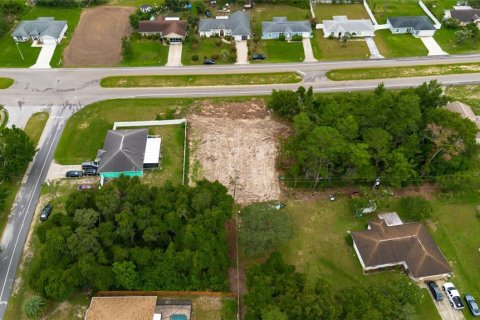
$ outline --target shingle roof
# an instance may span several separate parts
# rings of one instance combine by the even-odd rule
[[[87,320],[152,320],[154,315],[157,298],[152,296],[145,296],[139,297],[128,296],[124,297],[93,297],[89,308],[86,313],[85,318]]]
[[[388,20],[393,28],[412,28],[416,30],[435,30],[435,28],[428,18],[425,16],[404,16],[400,17],[389,17]]]
[[[36,20],[25,20],[20,22],[12,34],[13,37],[27,37],[32,35],[41,37],[45,36],[49,36],[55,38],[59,38],[64,28],[68,23],[65,21],[54,21],[54,18],[45,17],[41,17]]]
[[[96,157],[99,159],[99,165],[98,172],[114,172],[141,171],[143,168],[143,163],[148,132],[148,129],[139,129],[135,130],[108,130],[103,149],[99,150]]]
[[[323,20],[324,30],[325,34],[329,34],[332,32],[341,32],[343,33],[348,32],[375,31],[373,24],[370,20],[366,19],[359,20],[349,20],[345,21],[337,20]]]
[[[480,9],[466,9],[456,10],[454,9],[449,11],[452,18],[456,19],[463,22],[468,23],[476,21],[480,19]]]
[[[306,32],[312,32],[311,25],[309,21],[288,21],[286,17],[274,17],[272,21],[262,21],[262,33],[275,33]]]
[[[242,11],[237,11],[232,14],[226,19],[201,19],[199,23],[199,32],[207,32],[211,30],[219,29],[232,30],[232,35],[248,36],[251,34],[250,27],[250,19],[247,13]]]
[[[387,226],[384,220],[379,219],[369,222],[370,229],[365,231],[353,232],[351,234],[363,261],[366,267],[374,267],[387,264],[396,264],[405,262],[410,272],[414,278],[419,278],[440,275],[448,273],[452,271],[447,261],[434,241],[429,234],[425,226],[421,223],[413,223],[391,226]]]
[[[162,16],[158,16],[155,20],[151,21],[140,21],[138,27],[137,32],[155,32],[162,33],[162,35],[167,35],[171,33],[177,34],[181,36],[185,36],[187,28],[187,23],[183,20],[167,20]]]

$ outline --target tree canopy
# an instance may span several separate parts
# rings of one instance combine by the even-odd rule
[[[50,219],[40,225],[36,230],[41,246],[33,261],[29,281],[30,286],[45,297],[59,300],[67,298],[73,290],[87,287],[94,290],[124,289],[131,290],[224,290],[228,287],[226,278],[228,262],[225,224],[231,213],[232,199],[222,184],[202,181],[193,188],[168,184],[159,188],[141,184],[137,178],[122,177],[97,190],[90,192],[75,192],[70,195],[66,205],[66,213],[54,213]]]
[[[4,128],[0,130],[0,181],[10,181],[15,177],[22,175],[31,160],[32,160],[35,153],[35,147],[33,143],[23,130],[14,127],[12,128]]]
[[[381,85],[373,93],[362,93],[313,96],[312,91],[301,88],[295,92],[291,91],[274,91],[268,106],[277,114],[293,121],[294,134],[285,141],[280,163],[294,183],[306,181],[315,187],[322,182],[370,182],[380,175],[385,183],[395,186],[407,184],[413,181],[432,180],[437,176],[450,175],[468,170],[479,152],[475,140],[477,129],[474,123],[442,107],[446,102],[439,83],[432,81],[416,88],[397,91],[388,91]]]

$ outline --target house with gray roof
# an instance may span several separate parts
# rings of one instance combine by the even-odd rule
[[[208,37],[217,36],[223,37],[225,36],[229,36],[233,37],[235,41],[246,40],[250,39],[251,34],[250,23],[250,19],[247,13],[242,11],[238,11],[228,16],[218,16],[214,19],[200,19],[199,24],[199,32],[200,36]]]
[[[370,37],[374,36],[375,29],[373,24],[370,20],[366,19],[352,20],[348,20],[347,16],[333,16],[333,20],[324,20],[323,25],[324,37],[328,37],[332,36],[337,38],[341,37],[347,33],[352,37]]]
[[[454,9],[445,11],[445,14],[444,19],[452,18],[458,21],[458,23],[462,26],[464,26],[470,23],[475,23],[479,28],[480,26],[480,9],[474,9],[470,7],[464,7],[460,6],[458,7],[454,7]]]
[[[273,17],[272,21],[262,21],[262,39],[278,39],[281,35],[285,35],[285,39],[290,40],[294,36],[301,36],[304,38],[312,38],[313,36],[311,25],[308,20],[302,21],[290,21],[285,17]]]
[[[436,30],[434,26],[428,17],[424,16],[404,16],[400,17],[387,17],[387,24],[389,28],[393,34],[405,34],[409,33],[416,37],[430,37],[434,35]]]
[[[66,21],[55,21],[53,17],[40,17],[35,20],[24,20],[19,23],[15,29],[12,34],[12,38],[17,42],[24,42],[30,40],[34,41],[38,41],[45,44],[58,44],[64,36],[68,28]]]

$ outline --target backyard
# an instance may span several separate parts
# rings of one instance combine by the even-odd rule
[[[324,20],[331,20],[333,16],[346,16],[350,19],[370,19],[367,12],[363,5],[358,3],[359,4],[318,4],[313,6],[316,20],[320,23]]]
[[[261,37],[262,31],[262,21],[272,21],[272,17],[287,17],[287,19],[292,21],[297,20],[309,20],[311,16],[309,9],[303,9],[298,7],[279,4],[259,4],[254,6],[254,9],[250,12],[252,20],[251,22],[252,30],[255,34],[253,35],[256,36]]]
[[[169,46],[163,45],[160,41],[156,40],[140,39],[132,39],[130,42],[131,49],[131,53],[128,57],[124,57],[120,63],[121,66],[162,66],[166,64],[168,57]]]
[[[205,59],[214,59],[217,64],[225,64],[234,63],[236,60],[236,54],[233,60],[233,54],[235,51],[233,42],[232,44],[226,43],[219,38],[195,38],[198,39],[183,43],[182,54],[182,65],[195,65],[202,64]]]
[[[314,37],[312,40],[312,48],[316,59],[321,60],[341,60],[364,59],[370,56],[370,53],[364,39],[351,39],[344,44],[341,40],[335,39],[324,38],[322,30],[314,30]]]
[[[407,16],[421,16],[425,15],[425,13],[420,6],[416,0],[397,0],[393,1],[385,0],[369,0],[368,3],[370,8],[374,14],[376,19],[379,24],[385,24],[388,17]]]
[[[399,34],[395,35],[390,32],[392,31],[388,30],[380,30],[376,31],[374,39],[377,46],[379,50],[380,54],[387,58],[407,57],[426,56],[428,53],[428,51],[420,39],[416,38],[409,34]]]

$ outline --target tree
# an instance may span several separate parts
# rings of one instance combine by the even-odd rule
[[[472,33],[470,30],[466,29],[461,29],[463,30],[456,31],[454,34],[455,42],[458,44],[462,44],[466,42],[472,38]]]
[[[0,130],[0,181],[10,181],[15,177],[19,177],[25,170],[29,162],[32,160],[35,153],[35,147],[33,143],[23,130],[14,127],[12,128],[4,128]]]
[[[293,118],[294,115],[298,114],[301,110],[301,102],[296,92],[288,90],[273,90],[270,100],[268,103],[268,107],[275,112],[280,115],[289,118]]]
[[[368,128],[363,135],[363,138],[365,142],[369,147],[372,151],[373,158],[375,163],[375,167],[379,168],[381,163],[386,161],[387,156],[391,150],[392,136],[385,130],[381,128]]]
[[[401,198],[400,203],[400,213],[409,221],[423,221],[431,217],[433,212],[433,208],[430,202],[424,198],[419,196],[413,197],[405,197]]]
[[[287,315],[278,308],[279,307],[274,306],[272,307],[271,307],[262,311],[261,316],[261,320],[288,320],[288,319]]]
[[[347,41],[351,39],[351,34],[349,32],[345,32],[341,38],[343,44],[341,45],[344,47],[348,46],[347,45]]]
[[[46,300],[43,298],[39,296],[35,295],[25,301],[22,306],[22,309],[24,313],[28,318],[33,319],[40,317],[43,313],[46,305]]]
[[[286,209],[276,210],[273,203],[260,203],[248,206],[243,209],[241,215],[241,224],[239,238],[242,250],[248,255],[255,256],[276,248],[290,239],[293,235],[292,222],[290,217]]]
[[[131,261],[124,261],[122,262],[117,262],[113,263],[113,267],[112,270],[115,276],[115,283],[118,288],[123,288],[129,290],[131,290],[137,286],[138,282],[138,276],[135,270],[135,264]]]

